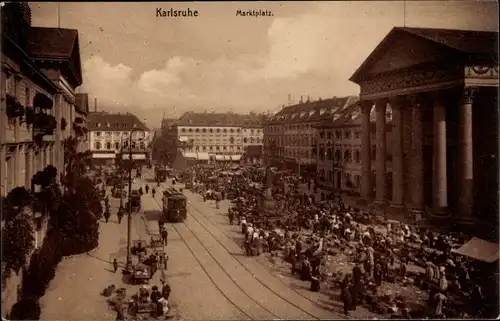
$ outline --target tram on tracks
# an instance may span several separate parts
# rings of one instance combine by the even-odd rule
[[[156,167],[155,165],[154,173],[155,181],[159,183],[164,182],[166,182],[168,174],[168,173],[167,169],[164,166],[158,165]]]
[[[183,222],[187,217],[187,200],[185,195],[181,192],[173,187],[168,187],[163,193],[163,214],[165,218],[168,222]]]

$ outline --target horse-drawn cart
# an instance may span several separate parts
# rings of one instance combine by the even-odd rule
[[[141,253],[147,253],[146,246],[147,246],[147,242],[144,240],[133,240],[131,251],[132,254],[137,255]]]

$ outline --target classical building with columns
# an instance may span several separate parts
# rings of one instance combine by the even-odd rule
[[[493,32],[395,27],[381,42],[352,76],[350,80],[361,86],[360,97],[362,131],[361,160],[362,167],[361,196],[381,211],[407,212],[413,218],[429,218],[436,222],[447,222],[470,226],[473,222],[497,220],[498,214],[498,32]],[[388,188],[387,177],[386,111],[389,105],[392,111],[392,188]],[[370,133],[370,113],[374,108],[376,115],[375,199],[371,198],[372,184],[370,173],[373,164],[370,152],[372,141]]]

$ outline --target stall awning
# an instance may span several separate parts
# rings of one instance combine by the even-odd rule
[[[454,253],[472,258],[481,261],[489,263],[493,263],[499,259],[499,245],[495,243],[490,242],[474,237],[468,242],[459,248],[457,249],[452,249],[452,253]]]
[[[186,158],[190,158],[195,159],[197,158],[196,153],[192,152],[183,152],[183,156]]]
[[[240,161],[241,159],[241,155],[230,155],[230,160],[235,161]]]
[[[219,161],[225,160],[225,156],[224,158],[225,155],[215,155],[215,159]]]
[[[197,155],[198,156],[197,159],[200,160],[209,160],[209,154],[204,152],[198,152]]]

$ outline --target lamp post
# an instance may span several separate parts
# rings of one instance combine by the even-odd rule
[[[131,245],[131,239],[132,207],[131,199],[132,183],[132,136],[134,132],[142,132],[145,136],[145,132],[141,129],[137,128],[132,130],[129,134],[126,133],[121,137],[126,139],[128,134],[128,141],[129,157],[130,165],[129,163],[128,184],[129,182],[128,191],[128,206],[127,227],[127,249],[126,270],[129,271],[132,269]],[[143,138],[139,138],[140,141]],[[123,153],[122,158],[123,160]]]

